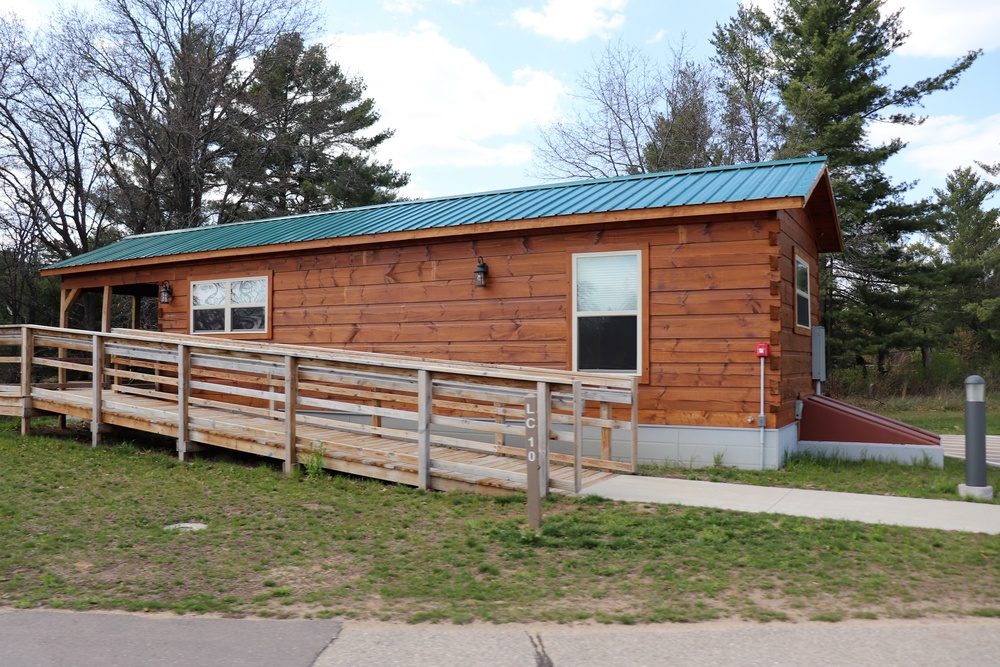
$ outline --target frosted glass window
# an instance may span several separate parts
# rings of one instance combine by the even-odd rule
[[[641,303],[640,254],[635,251],[623,252],[578,254],[573,256],[573,361],[575,370],[624,373],[638,373],[641,366]]]
[[[195,306],[211,306],[224,305],[226,301],[226,283],[222,282],[200,282],[192,284],[192,304]]]
[[[258,332],[267,330],[268,280],[265,276],[224,280],[200,281],[191,283],[191,327],[192,333]]]
[[[266,279],[255,279],[251,280],[234,280],[231,284],[231,302],[235,304],[258,304],[266,302]]]

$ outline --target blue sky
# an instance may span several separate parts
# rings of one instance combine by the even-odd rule
[[[396,131],[377,156],[412,175],[405,196],[424,197],[483,191],[541,182],[532,159],[541,128],[571,111],[577,78],[612,39],[643,48],[652,58],[667,62],[671,48],[683,38],[695,57],[711,56],[708,38],[717,23],[725,22],[738,8],[735,0],[323,0],[317,6],[326,19],[314,38],[328,44],[332,58],[364,79],[386,126]],[[883,141],[898,135],[910,145],[887,166],[894,180],[921,182],[913,194],[927,197],[952,169],[978,161],[1000,162],[1000,4],[994,0],[889,0],[887,6],[894,10],[906,5],[901,19],[911,35],[906,45],[890,60],[890,80],[900,85],[940,73],[966,51],[980,47],[986,51],[955,89],[929,97],[924,112],[929,119],[918,128],[873,126],[872,139]],[[18,6],[29,22],[38,22],[51,5],[48,0],[26,0]]]

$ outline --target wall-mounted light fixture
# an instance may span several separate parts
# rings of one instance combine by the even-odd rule
[[[483,260],[482,256],[478,256],[478,264],[474,271],[474,281],[475,287],[479,288],[486,287],[487,283],[488,266]]]
[[[170,285],[169,281],[162,281],[159,292],[159,303],[164,304],[169,304],[172,299],[172,288]]]

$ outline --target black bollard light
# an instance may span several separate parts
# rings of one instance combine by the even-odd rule
[[[966,404],[965,408],[966,482],[958,486],[960,496],[988,499],[993,499],[993,488],[987,485],[985,440],[986,442],[985,380],[976,374],[965,379]]]

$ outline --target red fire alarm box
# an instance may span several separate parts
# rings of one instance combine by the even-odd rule
[[[770,344],[766,342],[756,344],[756,353],[757,357],[770,357]]]

